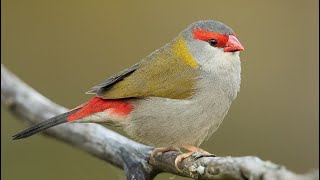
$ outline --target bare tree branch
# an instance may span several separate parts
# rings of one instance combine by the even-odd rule
[[[138,143],[97,124],[86,124],[69,123],[48,129],[44,132],[45,134],[70,144],[74,145],[83,150],[124,170],[126,174],[127,179],[153,179],[158,173],[165,172],[196,179],[236,179],[242,180],[249,179],[256,180],[266,179],[264,180],[283,179],[319,179],[319,173],[317,169],[309,174],[299,175],[292,172],[283,167],[267,161],[263,161],[256,157],[249,156],[245,157],[202,157],[196,153],[181,162],[181,173],[174,167],[174,160],[179,153],[175,152],[170,152],[157,155],[154,161],[148,163],[148,158],[151,152],[155,148]],[[39,93],[23,82],[1,65],[1,103],[7,107],[12,113],[20,117],[21,120],[26,120],[33,123],[44,120],[67,111],[67,109],[54,103]]]

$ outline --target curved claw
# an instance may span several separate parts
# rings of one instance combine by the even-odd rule
[[[159,148],[155,148],[151,153],[150,156],[150,160],[154,161],[154,157],[159,153],[161,153],[159,152],[163,153],[171,151],[180,152],[182,151],[178,148],[172,147],[163,147]]]
[[[190,152],[192,151],[188,152],[178,155],[175,160],[175,165],[176,169],[180,172],[182,172],[180,168],[179,167],[179,163],[184,159],[192,155],[194,152]]]
[[[179,164],[183,159],[187,158],[195,153],[197,153],[195,157],[193,158],[198,159],[202,157],[215,157],[215,155],[208,152],[204,150],[197,147],[193,146],[184,145],[183,147],[188,150],[190,151],[185,153],[184,153],[177,156],[175,160],[175,166],[178,171],[181,172],[181,169],[179,168]]]

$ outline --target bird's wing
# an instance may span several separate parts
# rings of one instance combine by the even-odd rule
[[[191,55],[188,51],[185,43],[182,39],[178,39],[172,43],[167,45],[151,54],[139,63],[129,68],[124,70],[108,79],[102,83],[92,88],[88,93],[93,93],[102,98],[107,99],[116,99],[138,97],[160,97],[176,99],[185,99],[193,95],[198,70],[197,72],[198,65]]]
[[[105,91],[109,89],[115,84],[120,81],[121,81],[126,77],[128,76],[135,71],[139,67],[139,63],[136,64],[116,74],[111,77],[110,77],[101,83],[93,87],[88,91],[85,93],[90,94],[98,94],[98,95]]]

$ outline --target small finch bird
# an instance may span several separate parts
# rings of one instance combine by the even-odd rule
[[[189,26],[170,42],[147,56],[136,64],[118,73],[92,88],[86,93],[96,95],[92,99],[68,112],[38,123],[23,131],[13,136],[13,139],[25,138],[53,126],[68,122],[113,124],[123,127],[128,135],[145,144],[157,147],[151,154],[151,158],[159,152],[163,152],[184,148],[190,151],[178,156],[176,160],[176,168],[181,160],[196,151],[204,153],[205,151],[199,148],[200,144],[217,130],[228,111],[232,102],[236,97],[240,87],[240,78],[241,66],[239,52],[244,49],[233,30],[221,22],[209,20],[195,22]]]

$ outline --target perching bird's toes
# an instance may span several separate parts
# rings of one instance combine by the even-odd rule
[[[175,166],[177,170],[181,172],[181,168],[180,170],[179,165],[181,162],[182,161],[190,156],[191,156],[195,159],[197,159],[203,157],[216,157],[216,155],[210,153],[202,149],[194,147],[190,147],[191,146],[187,147],[184,147],[187,149],[192,151],[188,152],[178,155],[175,160]]]
[[[175,160],[175,166],[177,170],[181,172],[181,169],[179,167],[179,163],[184,159],[192,155],[194,152],[185,152],[187,153],[183,153],[177,156]]]
[[[156,148],[151,152],[149,161],[154,161],[154,157],[159,153],[163,153],[171,151],[180,152],[182,151],[178,148],[172,147],[162,147],[160,148]]]
[[[197,151],[193,151],[193,154],[192,154],[195,159],[198,159],[202,157],[216,157],[216,155],[208,152],[202,149],[198,148]]]

